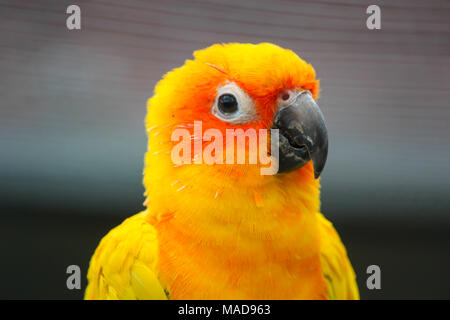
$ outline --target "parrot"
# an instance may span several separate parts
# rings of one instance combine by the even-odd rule
[[[320,175],[325,166],[328,150],[328,133],[323,114],[317,103],[320,88],[315,69],[291,50],[269,43],[219,43],[197,51],[181,66],[165,74],[155,87],[152,97],[148,99],[145,123],[148,139],[147,149],[144,159],[143,182],[145,189],[144,210],[124,220],[101,240],[90,261],[84,299],[157,300],[229,300],[357,300],[359,296],[355,273],[344,245],[332,224],[320,211]],[[204,152],[207,145],[201,143],[213,139],[192,133],[194,122],[201,122],[202,130],[211,129],[225,136],[230,129],[278,130],[277,167],[273,174],[261,174],[262,163],[243,164],[199,161],[197,152],[197,161],[178,163],[173,162],[174,132],[178,129],[188,130],[191,144],[200,143],[200,150]],[[236,150],[249,147],[248,142],[237,146]],[[271,133],[267,144],[273,143]]]

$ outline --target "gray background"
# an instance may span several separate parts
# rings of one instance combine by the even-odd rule
[[[145,105],[161,75],[192,57],[192,51],[220,42],[271,42],[293,50],[314,66],[321,81],[320,104],[328,124],[330,139],[329,157],[322,179],[323,212],[334,222],[347,246],[359,279],[363,298],[450,298],[450,236],[449,166],[450,144],[450,2],[446,1],[223,1],[93,1],[0,1],[0,238],[0,249],[3,254],[0,277],[0,298],[81,298],[82,292],[65,290],[65,267],[70,264],[79,264],[85,274],[89,257],[101,237],[110,228],[142,208],[143,192],[141,177],[146,141],[144,125]],[[365,268],[371,264],[379,264],[384,275],[382,291],[365,290]],[[82,31],[66,30],[66,6],[77,3],[82,10]],[[366,9],[371,3],[381,6],[382,30],[366,29]]]

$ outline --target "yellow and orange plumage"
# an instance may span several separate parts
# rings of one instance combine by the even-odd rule
[[[190,127],[194,121],[202,121],[204,129],[217,128],[224,132],[228,128],[270,128],[276,109],[277,98],[284,90],[297,89],[309,90],[317,100],[319,88],[314,69],[293,52],[268,43],[215,45],[194,53],[194,59],[168,73],[156,86],[154,96],[149,100],[146,124],[149,140],[145,158],[144,183],[146,190],[146,210],[126,220],[104,237],[91,260],[88,276],[89,284],[86,291],[85,299],[355,299],[359,298],[354,273],[345,249],[332,225],[320,213],[320,186],[314,175],[311,162],[300,169],[287,174],[269,176],[261,175],[259,165],[203,164],[175,166],[171,159],[171,134],[177,127]],[[236,125],[224,122],[211,114],[211,106],[214,102],[218,86],[231,81],[237,83],[253,100],[259,118],[248,123]]]

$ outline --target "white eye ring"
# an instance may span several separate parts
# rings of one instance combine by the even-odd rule
[[[253,100],[236,84],[234,82],[230,82],[226,84],[217,88],[217,94],[211,111],[213,115],[214,115],[221,120],[234,124],[239,124],[246,123],[252,120],[256,117],[256,113]],[[237,110],[231,113],[225,113],[220,110],[218,104],[219,97],[225,94],[233,95],[237,101]]]

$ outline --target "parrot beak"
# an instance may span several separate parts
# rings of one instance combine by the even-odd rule
[[[279,166],[278,173],[286,173],[300,168],[311,160],[314,168],[314,177],[317,179],[320,175],[325,165],[328,151],[328,141],[327,130],[322,112],[309,91],[301,91],[292,103],[286,106],[281,106],[275,116],[273,124],[273,129],[279,129]]]

